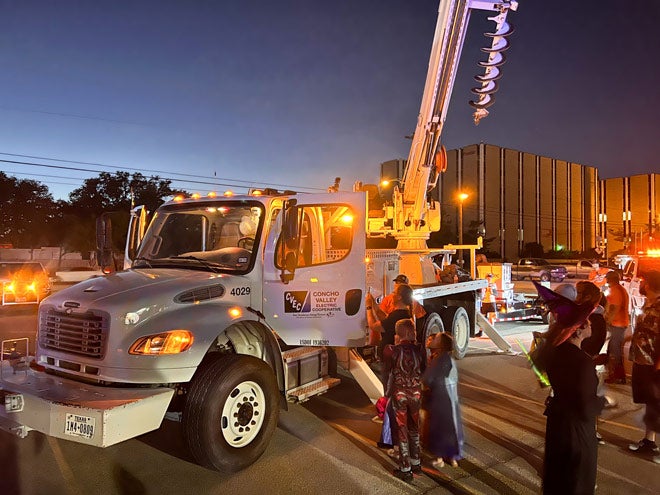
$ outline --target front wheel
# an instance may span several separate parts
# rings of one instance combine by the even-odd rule
[[[264,452],[277,425],[279,412],[279,403],[277,383],[272,369],[264,361],[250,356],[238,355],[219,355],[203,365],[192,381],[187,395],[182,418],[183,433],[190,452],[200,465],[226,473],[236,472],[254,463]]]
[[[454,341],[454,345],[453,354],[456,359],[462,359],[467,352],[470,335],[470,323],[468,313],[463,307],[457,306],[449,306],[443,310],[441,315],[444,327],[451,335]]]

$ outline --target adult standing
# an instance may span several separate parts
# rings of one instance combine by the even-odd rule
[[[604,316],[608,326],[608,331],[610,338],[607,350],[609,358],[608,361],[608,376],[605,380],[605,383],[626,384],[626,376],[623,361],[623,345],[626,331],[630,323],[629,314],[629,296],[625,289],[621,286],[619,273],[615,271],[611,271],[606,274],[606,280],[608,285],[607,300]]]
[[[426,355],[420,346],[415,343],[415,327],[412,319],[404,319],[396,322],[395,328],[396,336],[396,345],[390,345],[385,348],[383,357],[388,380],[386,384],[386,396],[391,398],[396,419],[399,450],[399,468],[393,472],[396,477],[408,482],[413,480],[413,472],[421,472],[419,425],[419,415],[421,403],[421,382],[426,363]]]
[[[596,418],[604,407],[605,399],[597,395],[598,380],[592,358],[580,348],[583,340],[590,336],[591,330],[588,318],[594,308],[593,304],[577,304],[564,298],[557,297],[550,306],[556,319],[547,332],[547,339],[542,351],[542,361],[548,376],[554,394],[548,398],[545,413],[547,417],[543,482],[543,493],[547,495],[594,494],[597,466],[598,444],[596,433]],[[555,292],[544,288],[547,293],[557,296]]]
[[[392,292],[393,308],[387,315],[378,311],[373,296],[367,292],[366,300],[367,320],[370,332],[382,335],[378,344],[378,356],[382,357],[385,346],[394,344],[395,326],[396,322],[402,319],[408,319],[412,317],[413,290],[408,284],[397,284]],[[387,376],[383,376],[383,383],[387,382]]]
[[[660,271],[650,271],[645,274],[640,293],[646,296],[643,312],[636,324],[632,339],[630,351],[630,358],[633,363],[632,376],[632,394],[634,403],[645,404],[645,413],[643,419],[645,426],[645,437],[639,442],[628,446],[630,450],[641,455],[651,455],[654,462],[660,463],[660,452],[655,442],[656,434],[660,429]]]
[[[595,283],[587,281],[580,281],[575,285],[576,291],[575,302],[579,304],[588,303],[595,305],[595,309],[589,317],[589,321],[591,325],[591,336],[582,342],[582,349],[590,355],[593,359],[598,360],[607,336],[607,324],[604,317],[605,310],[600,304],[602,297],[601,289]],[[605,363],[596,363],[600,365]]]
[[[394,286],[394,290],[383,298],[378,306],[374,307],[379,318],[383,319],[394,310],[394,292],[399,285],[409,285],[409,280],[407,276],[403,274],[399,274],[393,281]],[[422,305],[413,299],[412,306],[413,306],[412,313],[416,319],[422,319],[426,314],[426,312]]]

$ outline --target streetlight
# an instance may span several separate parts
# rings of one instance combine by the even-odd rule
[[[459,238],[458,243],[462,246],[463,244],[463,204],[465,200],[469,198],[469,194],[464,192],[460,192],[457,197],[459,201],[459,219],[458,232]],[[459,251],[459,264],[462,269],[463,266],[463,252],[462,248]]]
[[[393,201],[394,187],[397,186],[401,191],[402,183],[401,179],[395,178],[390,179],[386,178],[381,180],[380,184],[381,188],[381,194],[384,200],[389,201]]]

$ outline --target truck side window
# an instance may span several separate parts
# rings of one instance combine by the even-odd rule
[[[299,233],[299,243],[297,253],[297,268],[336,262],[346,257],[350,251],[352,244],[354,215],[348,206],[331,204],[333,205],[299,205],[300,216]],[[277,256],[275,265],[281,269],[281,256]],[[279,245],[277,252],[281,254]]]

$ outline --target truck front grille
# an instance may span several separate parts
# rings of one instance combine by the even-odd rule
[[[109,318],[107,314],[89,312],[81,314],[75,314],[63,312],[50,308],[40,313],[39,334],[39,343],[41,347],[93,358],[104,358],[105,344],[108,327]]]

